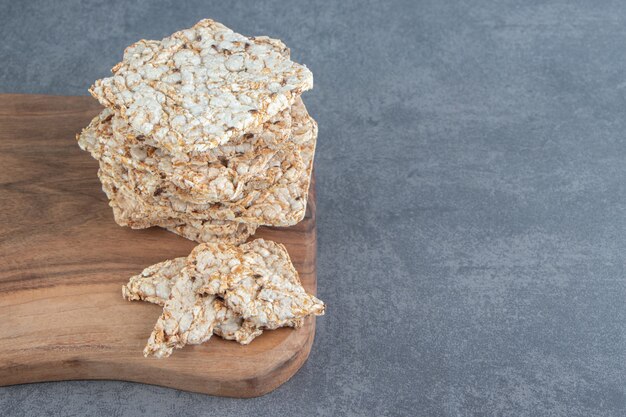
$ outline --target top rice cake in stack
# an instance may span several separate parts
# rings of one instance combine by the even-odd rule
[[[318,128],[300,98],[302,92],[312,88],[312,74],[306,67],[290,61],[288,48],[280,41],[265,37],[245,37],[212,20],[203,20],[190,29],[177,32],[161,41],[140,41],[126,49],[123,60],[113,68],[113,76],[96,82],[89,91],[107,108],[79,135],[79,144],[101,162],[99,175],[119,224],[137,228],[161,226],[194,240],[206,241],[221,237],[235,241],[245,240],[260,225],[286,226],[298,223],[304,216]]]

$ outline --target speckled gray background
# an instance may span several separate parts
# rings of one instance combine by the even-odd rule
[[[264,415],[447,416],[626,416],[626,140],[626,4],[622,2],[455,1],[331,2],[125,1],[69,2],[0,0],[0,92],[86,94],[87,87],[119,60],[124,47],[139,38],[158,38],[209,16],[245,34],[265,34],[283,39],[292,49],[294,58],[312,68],[317,85],[304,99],[321,127],[317,158],[319,225],[319,294],[328,304],[328,315],[318,320],[318,333],[309,361],[291,381],[266,397],[249,400],[231,400],[123,382],[70,382],[0,388],[0,414],[14,416]]]

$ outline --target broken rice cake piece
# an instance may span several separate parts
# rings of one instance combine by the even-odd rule
[[[194,283],[190,280],[181,280],[180,277],[172,284],[170,298],[164,303],[163,312],[159,318],[144,350],[144,356],[153,355],[159,357],[166,357],[170,355],[174,348],[181,348],[187,344],[199,344],[209,339],[213,333],[215,325],[218,306],[214,305],[216,296],[198,297],[194,291]]]
[[[164,306],[169,299],[173,283],[187,263],[187,257],[181,257],[172,260],[168,260],[154,265],[145,269],[141,274],[131,277],[128,283],[122,287],[123,297],[129,301],[141,300]],[[223,301],[219,298],[214,300],[210,306],[215,312],[215,323],[213,329],[213,333],[227,340],[235,340],[242,344],[248,344],[257,336],[261,334],[262,330],[224,306]]]
[[[188,263],[187,272],[189,278],[203,283],[196,292],[203,294],[221,296],[228,307],[261,328],[272,329],[285,326],[296,326],[298,320],[310,314],[323,314],[324,304],[312,295],[306,293],[300,282],[298,275],[284,246],[271,241],[258,239],[235,248],[213,243],[203,244],[196,247],[189,257],[192,261]]]
[[[143,270],[141,274],[131,277],[128,284],[124,285],[122,289],[123,297],[129,301],[136,300],[143,300],[163,306],[170,297],[172,282],[186,265],[186,257],[180,257],[172,260],[168,260],[151,266]]]
[[[265,330],[286,326],[297,327],[302,325],[303,318],[311,314],[320,315],[324,313],[324,304],[314,296],[306,293],[283,245],[260,239],[236,247],[221,243],[201,244],[187,257],[161,263],[148,268],[140,275],[132,278],[123,289],[123,296],[128,300],[140,299],[164,305],[164,309],[147,344],[144,354],[160,357],[170,356],[174,348],[201,343],[209,339],[213,333],[246,344]]]

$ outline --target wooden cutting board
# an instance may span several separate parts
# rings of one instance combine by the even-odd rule
[[[247,346],[215,337],[203,345],[184,347],[167,359],[143,358],[142,350],[161,310],[158,306],[143,302],[129,302],[122,299],[121,287],[131,275],[154,263],[188,254],[196,244],[159,228],[133,230],[116,225],[97,177],[97,162],[78,148],[74,136],[102,109],[92,98],[24,95],[0,95],[0,385],[79,379],[103,379],[133,381],[222,396],[249,397],[265,394],[287,381],[302,365],[309,355],[315,332],[315,319],[310,317],[301,329],[280,329],[266,332]],[[292,228],[260,228],[256,235],[285,244],[308,292],[316,293],[316,268],[315,192],[312,185],[305,220]]]

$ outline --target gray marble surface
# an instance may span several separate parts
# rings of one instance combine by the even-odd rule
[[[626,3],[619,1],[389,1],[267,2],[251,1],[30,1],[0,0],[0,92],[84,95],[88,86],[119,60],[124,47],[139,38],[158,38],[210,16],[241,32],[282,38],[291,48],[295,59],[311,67],[317,84],[304,98],[321,129],[317,157],[319,236],[319,296],[328,303],[328,314],[318,320],[318,332],[309,361],[291,381],[267,396],[249,400],[224,399],[125,382],[62,382],[0,388],[0,414],[15,416],[263,415],[448,416],[626,416],[626,140]]]

